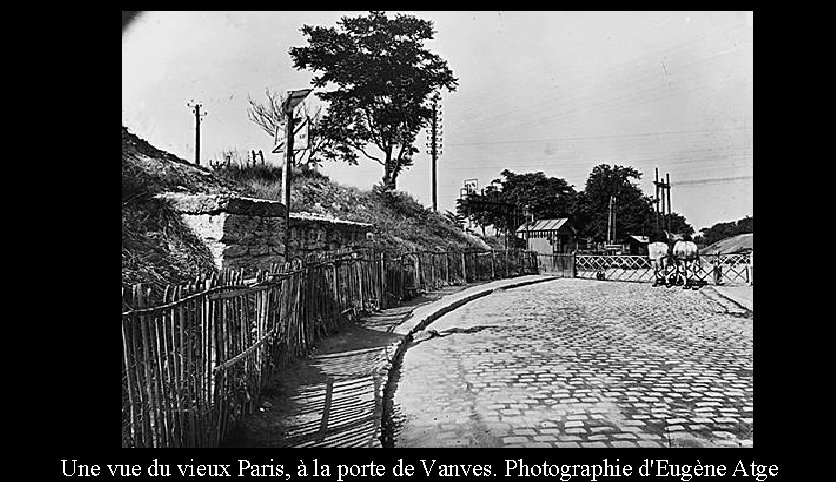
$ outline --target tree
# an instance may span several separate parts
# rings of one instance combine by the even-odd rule
[[[594,167],[587,180],[584,191],[575,207],[577,213],[576,226],[580,228],[581,234],[600,241],[606,239],[609,204],[611,195],[616,197],[616,233],[619,240],[628,235],[647,235],[655,226],[655,212],[651,201],[632,180],[639,180],[642,174],[634,168],[627,166],[601,164]],[[693,234],[693,228],[685,222],[685,217],[677,213],[671,213],[671,232]]]
[[[750,214],[735,222],[725,222],[717,223],[707,228],[700,229],[700,241],[706,245],[710,245],[722,239],[740,234],[753,233],[753,218]]]
[[[608,222],[609,206],[611,197],[616,197],[616,234],[622,236],[626,234],[639,234],[646,230],[648,220],[652,214],[652,209],[650,201],[632,181],[640,179],[641,173],[632,167],[615,165],[601,164],[594,167],[587,179],[584,190],[583,203],[578,206],[580,217],[583,221],[580,225],[582,235],[587,236],[600,241],[606,239]]]
[[[518,174],[506,169],[501,172],[502,179],[493,180],[502,187],[497,189],[492,185],[487,187],[483,193],[472,193],[460,202],[458,207],[459,213],[466,216],[470,215],[477,224],[483,227],[492,225],[502,230],[513,232],[525,221],[523,210],[528,206],[535,219],[544,219],[570,216],[570,210],[578,193],[563,178],[548,177],[542,172]]]
[[[413,145],[420,129],[426,126],[433,113],[428,101],[431,94],[445,88],[449,93],[455,90],[457,82],[445,61],[425,48],[424,42],[434,37],[433,22],[398,13],[393,20],[383,12],[373,11],[368,15],[354,18],[344,17],[333,27],[304,25],[301,30],[309,46],[290,48],[290,55],[297,69],[308,69],[319,74],[312,79],[313,87],[337,86],[334,90],[317,92],[317,96],[328,104],[327,112],[321,119],[317,133],[330,141],[323,147],[322,156],[328,159],[357,163],[357,151],[384,166],[383,184],[388,189],[394,189],[400,171],[412,164],[412,155],[419,152]],[[381,154],[368,152],[375,146]]]

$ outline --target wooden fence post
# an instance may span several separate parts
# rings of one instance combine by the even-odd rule
[[[462,277],[463,275],[463,284],[467,284],[467,279],[466,260],[465,253],[463,250],[461,253]]]
[[[363,279],[364,269],[363,271],[364,263],[362,258],[356,260],[355,265],[357,268],[356,270],[358,274],[359,281],[358,286],[360,301],[361,312],[366,312],[365,303],[365,296]]]
[[[490,251],[491,261],[491,279],[495,279],[495,257],[493,248],[492,247]]]
[[[753,250],[750,254],[750,263],[749,282],[750,286],[753,286],[753,277],[754,257],[754,253]]]
[[[420,288],[421,284],[421,273],[420,266],[421,268],[420,257],[420,252],[415,252],[413,261],[414,265],[415,279],[415,289],[417,293]]]
[[[506,278],[509,277],[510,273],[510,268],[508,258],[508,249],[504,250],[504,265],[505,271],[504,275]]]
[[[126,384],[129,408],[129,432],[135,447],[141,443],[140,428],[137,423],[137,403],[135,399],[135,374],[131,362],[136,362],[134,355],[133,357],[134,341],[134,331],[135,317],[122,317],[122,326],[123,356],[126,378]],[[126,296],[124,287],[122,290],[123,300]]]
[[[577,263],[577,251],[573,251],[572,254],[572,277],[576,277],[578,276]]]
[[[449,268],[449,250],[448,250],[444,252],[445,272],[445,282],[448,287],[450,285]]]
[[[435,267],[436,253],[431,251],[430,256],[430,268],[431,282],[432,288],[434,291],[436,283],[435,276]]]

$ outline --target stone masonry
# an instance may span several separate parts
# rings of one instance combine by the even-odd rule
[[[285,204],[277,201],[220,195],[193,195],[181,193],[165,193],[158,196],[170,200],[174,208],[180,213],[183,220],[204,242],[212,253],[217,269],[244,269],[249,271],[269,268],[272,263],[284,263]],[[291,213],[289,241],[293,257],[303,257],[310,253],[350,247],[368,247],[371,243],[366,234],[375,230],[372,224],[344,221],[336,218],[308,213]]]

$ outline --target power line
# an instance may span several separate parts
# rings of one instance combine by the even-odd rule
[[[571,85],[573,80],[588,80],[604,78],[630,78],[633,85],[643,85],[647,82],[638,81],[648,76],[656,75],[647,69],[643,62],[651,59],[666,58],[677,58],[676,52],[698,42],[705,40],[701,37],[693,39],[672,47],[642,54],[593,74],[581,75],[571,71],[559,75],[561,84]],[[518,106],[500,113],[486,113],[487,116],[483,115],[470,116],[467,120],[484,123],[488,121],[505,120],[512,118],[508,114],[535,108],[535,112],[546,104],[563,100],[567,104],[593,98],[600,101],[600,92],[593,93],[584,88],[568,93],[569,103],[563,99],[541,100],[532,106]],[[700,62],[723,56],[736,50],[724,51],[692,60],[683,64],[674,65],[678,69],[689,67]],[[729,37],[730,32],[734,31],[739,26],[732,26],[715,33]],[[540,74],[531,74],[528,79],[520,81],[525,84],[531,84],[533,80],[542,79]],[[623,93],[616,93],[617,99],[623,99]],[[655,87],[642,92],[658,91],[659,89]],[[599,104],[611,104],[610,99]],[[454,110],[451,105],[450,112],[452,116]],[[589,82],[580,82],[582,86]],[[747,42],[740,40],[738,44]],[[471,113],[465,110],[465,114]]]
[[[699,185],[720,183],[737,181],[740,180],[753,179],[753,175],[745,175],[741,176],[736,176],[720,177],[699,179],[695,179],[683,181],[677,183],[674,185],[681,186],[690,186]]]
[[[513,140],[495,141],[466,142],[464,143],[449,143],[450,146],[476,145],[491,144],[528,143],[544,142],[586,140],[607,139],[642,137],[657,135],[664,135],[726,131],[739,130],[749,130],[753,128],[752,126],[737,126],[739,127],[710,129],[672,131],[656,132],[640,133],[624,135],[606,136],[573,137],[557,138],[552,138]]]

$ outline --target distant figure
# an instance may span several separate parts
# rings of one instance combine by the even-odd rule
[[[722,264],[719,256],[712,262],[713,266],[713,274],[715,285],[722,285],[724,284],[722,280],[723,279],[722,268]]]
[[[667,261],[669,254],[669,247],[665,240],[664,234],[660,231],[654,231],[651,235],[651,242],[648,246],[648,254],[654,274],[655,280],[652,286],[655,287],[665,284],[666,277],[665,273],[667,266]]]
[[[691,288],[692,286],[688,268],[691,267],[691,274],[693,274],[693,262],[698,259],[698,249],[696,245],[691,239],[691,235],[685,234],[682,239],[676,242],[673,247],[673,255],[676,265],[676,279],[682,279],[680,276],[684,277],[684,288]],[[680,275],[680,266],[682,266],[682,275]]]

